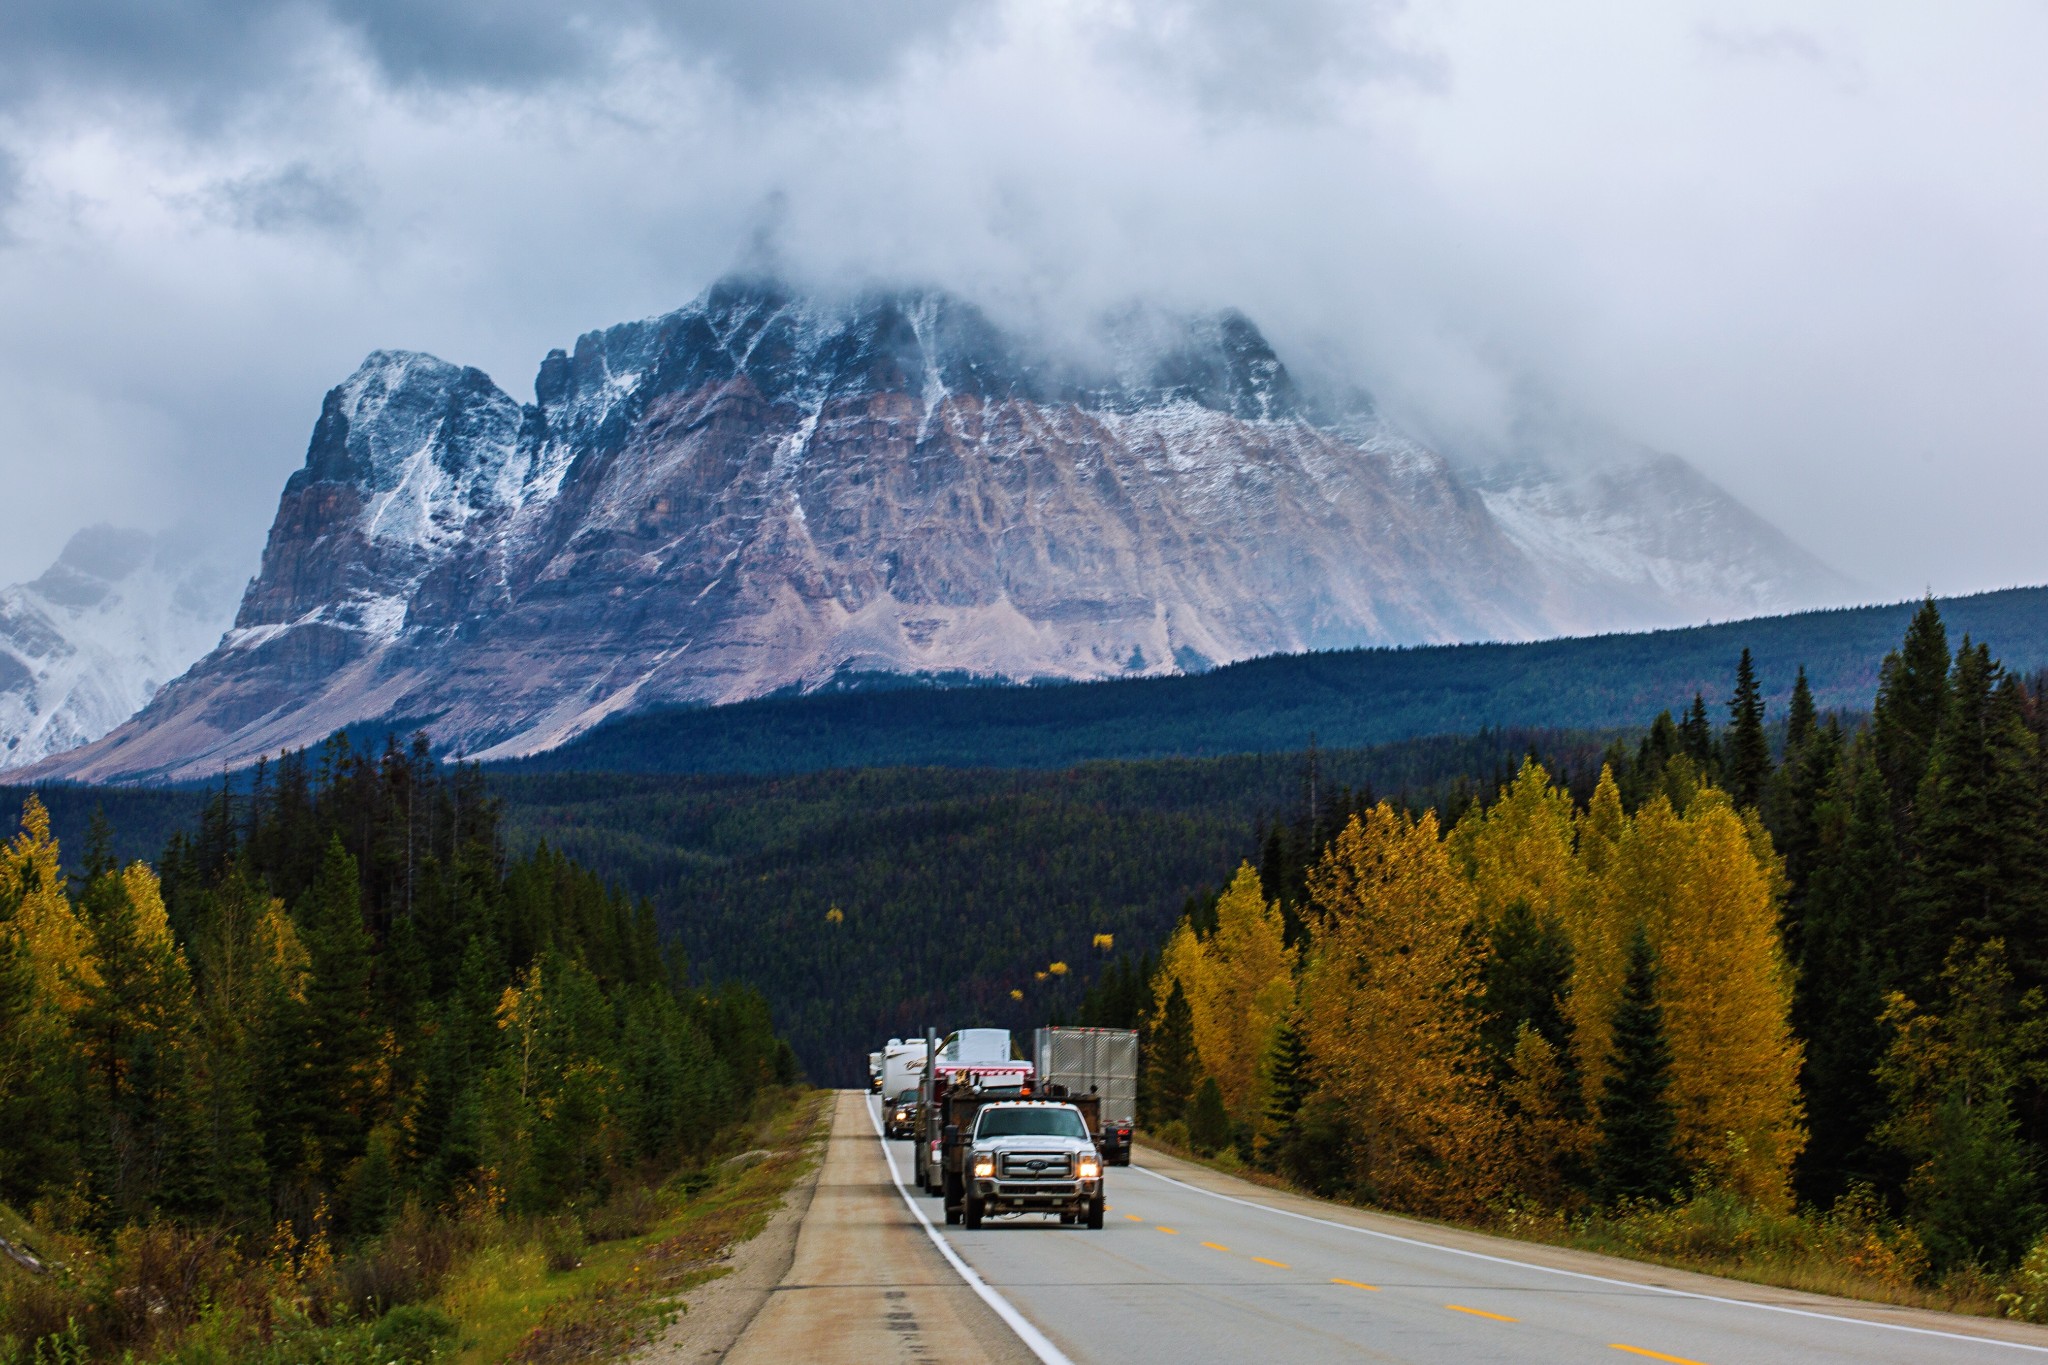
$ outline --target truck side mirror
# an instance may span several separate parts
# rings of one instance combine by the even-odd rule
[[[958,1140],[959,1133],[958,1124],[949,1123],[944,1126],[942,1136],[945,1143],[952,1144]]]

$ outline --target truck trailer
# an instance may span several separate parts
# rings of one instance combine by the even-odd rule
[[[1051,1027],[1036,1030],[1034,1052],[1036,1080],[1040,1092],[1096,1096],[1099,1107],[1099,1142],[1105,1162],[1116,1165],[1129,1165],[1135,1123],[1139,1060],[1138,1036],[1135,1031],[1097,1028]]]

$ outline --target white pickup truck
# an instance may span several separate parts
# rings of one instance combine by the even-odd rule
[[[1033,1212],[1057,1214],[1062,1223],[1084,1223],[1090,1230],[1103,1228],[1105,1192],[1101,1158],[1082,1113],[1073,1105],[1049,1101],[1018,1100],[987,1103],[978,1110],[968,1145],[963,1217],[966,1228],[978,1228],[986,1217]]]

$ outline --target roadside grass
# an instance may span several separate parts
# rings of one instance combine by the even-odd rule
[[[450,1359],[458,1365],[504,1362],[539,1365],[612,1358],[632,1348],[683,1311],[679,1299],[690,1289],[728,1273],[719,1253],[760,1233],[793,1184],[820,1158],[814,1138],[825,1130],[830,1093],[811,1091],[795,1095],[752,1127],[748,1153],[673,1178],[638,1209],[605,1206],[577,1223],[557,1222],[472,1260],[444,1289],[438,1306],[462,1325],[465,1339]]]
[[[792,1185],[820,1158],[831,1093],[795,1088],[761,1095],[748,1117],[725,1132],[705,1159],[660,1179],[622,1183],[608,1203],[543,1219],[507,1218],[487,1189],[435,1214],[410,1207],[380,1239],[336,1253],[319,1230],[301,1242],[280,1232],[269,1248],[221,1232],[162,1224],[124,1230],[110,1246],[37,1228],[63,1222],[0,1208],[0,1237],[49,1263],[39,1275],[0,1253],[0,1365],[498,1365],[615,1359],[680,1314],[686,1291],[728,1272],[720,1254],[761,1231]]]
[[[2037,1321],[2048,1315],[2048,1295],[2021,1281],[2029,1266],[2002,1280],[1972,1267],[1959,1268],[1932,1282],[1927,1278],[1925,1253],[1912,1233],[1891,1220],[1868,1192],[1846,1195],[1834,1208],[1775,1215],[1712,1189],[1671,1205],[1640,1204],[1613,1210],[1566,1214],[1503,1205],[1486,1221],[1462,1223],[1381,1208],[1362,1201],[1312,1192],[1277,1174],[1246,1164],[1232,1148],[1208,1157],[1189,1149],[1179,1132],[1144,1133],[1145,1144],[1177,1158],[1273,1190],[1439,1226],[1611,1256],[1750,1283],[1897,1306],[1990,1317],[2007,1316]],[[2030,1272],[2048,1284],[2048,1265]]]

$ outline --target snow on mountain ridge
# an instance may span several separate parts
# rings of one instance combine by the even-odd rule
[[[0,589],[0,770],[22,767],[90,742],[118,726],[217,642],[232,616],[242,581],[211,545],[177,533],[156,538],[140,531],[95,526],[75,534],[50,569],[34,581]]]
[[[1789,542],[1754,533],[1733,551],[1784,560],[1777,567],[1719,563],[1711,529],[1763,524],[1679,464],[1638,487],[1563,482],[1552,472],[1479,480],[1385,420],[1362,392],[1328,404],[1303,393],[1252,322],[1235,312],[1192,318],[1138,311],[1110,321],[1095,353],[1057,354],[999,329],[974,306],[938,291],[875,291],[834,299],[798,297],[771,281],[734,279],[672,313],[589,332],[544,359],[523,408],[481,373],[411,352],[379,352],[327,396],[302,468],[288,480],[257,576],[226,642],[118,733],[38,772],[97,779],[216,771],[365,719],[404,717],[459,754],[504,758],[552,747],[610,716],[649,705],[722,703],[878,674],[1074,680],[1184,671],[1260,654],[1371,644],[1526,638],[1753,596],[1799,569]]]

